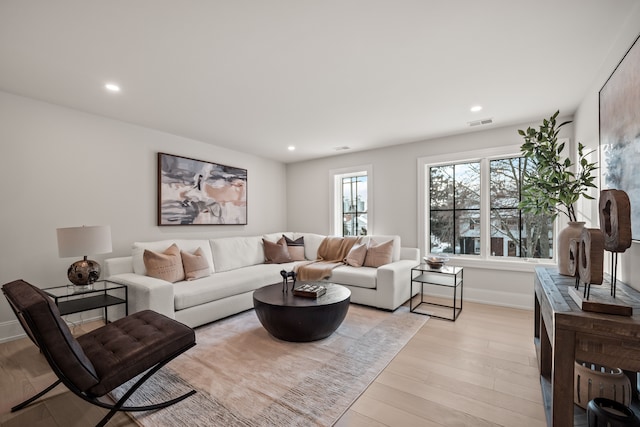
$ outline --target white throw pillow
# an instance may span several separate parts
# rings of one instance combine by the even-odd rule
[[[235,237],[211,239],[210,241],[212,253],[216,268],[216,271],[221,272],[264,263],[264,251],[261,236],[251,236],[249,237]]]
[[[305,256],[307,260],[317,260],[317,255],[318,249],[320,245],[326,236],[317,234],[309,233],[294,233],[293,240],[297,239],[300,237],[304,237]]]

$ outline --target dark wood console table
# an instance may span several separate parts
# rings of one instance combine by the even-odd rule
[[[573,385],[574,363],[576,359],[592,362],[635,372],[640,371],[640,293],[632,288],[618,281],[616,296],[633,307],[633,316],[625,316],[594,313],[581,310],[568,294],[568,287],[575,285],[574,278],[559,275],[556,268],[537,267],[535,271],[535,327],[534,336],[548,425],[558,427],[574,426]],[[609,288],[608,281],[601,286]]]

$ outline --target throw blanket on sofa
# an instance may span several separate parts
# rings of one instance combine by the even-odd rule
[[[317,255],[317,259],[308,263],[298,265],[295,269],[298,281],[314,281],[324,279],[330,277],[333,269],[341,265],[354,244],[358,242],[360,238],[356,236],[340,237],[334,237],[330,236],[323,239],[318,249]]]

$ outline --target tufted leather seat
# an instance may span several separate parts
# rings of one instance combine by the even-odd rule
[[[104,425],[117,410],[148,410],[168,406],[193,394],[194,390],[171,401],[145,407],[124,407],[124,402],[142,383],[165,364],[185,351],[195,345],[195,333],[191,328],[165,316],[149,310],[138,312],[108,324],[79,337],[74,338],[52,299],[38,288],[22,280],[18,280],[4,285],[2,289],[17,317],[28,335],[41,350],[59,380],[50,387],[32,398],[13,408],[12,412],[22,408],[41,396],[61,382],[85,400],[111,410],[98,425]],[[106,404],[96,399],[147,370],[148,372],[114,405]]]

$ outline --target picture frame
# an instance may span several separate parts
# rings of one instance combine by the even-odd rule
[[[157,222],[158,226],[175,225],[247,225],[247,169],[219,164],[212,162],[159,152],[157,157],[158,163],[157,183],[158,191]]]
[[[612,73],[599,92],[599,121],[601,190],[608,189],[622,190],[627,193],[631,206],[631,216],[632,240],[636,241],[640,240],[640,168],[636,167],[640,159],[640,45],[638,36]]]

